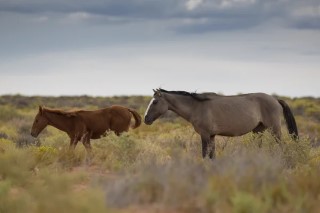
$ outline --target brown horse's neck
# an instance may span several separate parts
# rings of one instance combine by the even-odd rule
[[[70,119],[65,116],[66,115],[58,114],[47,110],[43,112],[45,113],[45,115],[48,120],[48,125],[50,125],[60,130],[68,133],[70,125],[67,124],[70,122]]]
[[[167,94],[163,94],[165,98],[169,104],[169,108],[168,109],[174,112],[183,118],[188,121],[190,121],[194,107],[197,105],[197,101],[195,100],[191,97],[180,95]]]

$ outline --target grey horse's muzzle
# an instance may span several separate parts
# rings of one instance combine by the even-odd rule
[[[150,125],[153,123],[153,119],[149,116],[145,116],[144,121],[145,124]]]

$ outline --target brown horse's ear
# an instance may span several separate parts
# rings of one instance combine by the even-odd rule
[[[39,106],[39,113],[42,114],[43,110],[43,108],[40,104]]]

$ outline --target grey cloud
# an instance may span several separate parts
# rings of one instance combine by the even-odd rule
[[[187,0],[109,0],[105,1],[97,0],[30,0],[24,1],[18,0],[0,1],[0,12],[29,13],[52,13],[67,14],[79,12],[87,13],[101,18],[91,20],[100,23],[121,23],[134,22],[143,20],[164,21],[172,20],[175,24],[173,31],[184,33],[199,33],[218,30],[233,30],[254,27],[274,19],[280,19],[289,27],[301,29],[320,29],[320,14],[309,16],[297,16],[293,12],[305,7],[320,7],[319,0],[267,0],[244,0],[240,1],[230,0],[204,0],[192,8],[188,9],[186,5]],[[172,30],[172,24],[167,28]],[[191,20],[186,23],[186,19]],[[304,13],[308,13],[307,9]]]
[[[174,28],[175,32],[186,33],[203,33],[215,31],[229,31],[243,29],[247,29],[255,26],[259,24],[259,19],[248,20],[248,18],[243,18],[232,17],[228,18],[220,18],[222,19],[215,18],[211,18],[206,21],[198,21],[198,23],[188,24],[182,24]]]
[[[113,16],[122,16],[143,17],[147,18],[154,17],[160,17],[165,15],[167,13],[165,11],[171,8],[177,7],[177,3],[180,1],[176,1],[162,0],[118,0],[109,0],[105,1],[95,0],[88,1],[84,0],[55,0],[30,0],[22,2],[18,0],[9,0],[11,1],[0,2],[0,11],[4,11],[22,13],[42,13],[46,12],[69,13],[81,11],[95,14]]]
[[[294,21],[290,23],[290,26],[295,28],[302,29],[319,29],[320,31],[320,17],[318,18],[305,18],[297,20]]]

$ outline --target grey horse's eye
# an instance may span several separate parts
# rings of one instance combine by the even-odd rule
[[[157,104],[158,102],[158,100],[154,100],[153,103],[153,104]]]

